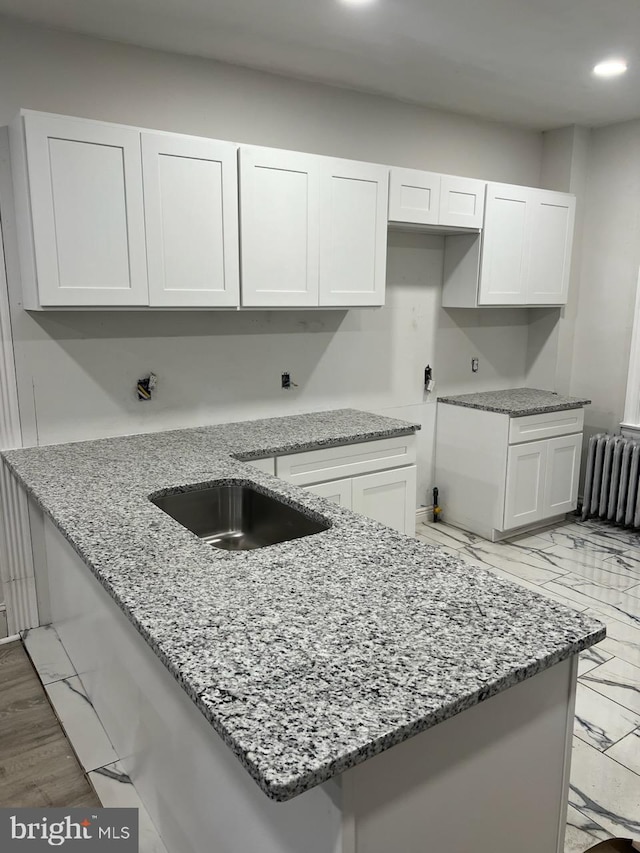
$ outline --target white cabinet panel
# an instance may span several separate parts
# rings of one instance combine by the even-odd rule
[[[259,470],[271,475],[275,475],[275,458],[272,457],[268,458],[247,460],[247,464],[251,465]]]
[[[450,226],[472,228],[481,228],[484,220],[484,209],[486,184],[482,181],[446,175],[441,176],[439,224],[443,226]]]
[[[531,213],[531,231],[527,275],[526,298],[527,304],[563,304],[567,303],[575,213],[575,198],[562,193],[545,192],[536,193]]]
[[[170,307],[233,307],[239,305],[238,207],[237,194],[237,147],[231,143],[178,135],[142,133],[142,150],[150,305]]]
[[[321,162],[320,203],[319,302],[320,306],[372,306],[384,304],[386,272],[388,174],[386,167],[351,161],[343,161],[330,158],[319,158]]]
[[[352,509],[352,479],[345,479],[343,480],[333,481],[325,483],[321,483],[305,487],[307,491],[311,492],[348,509]]]
[[[387,526],[409,535],[414,535],[415,528],[416,466],[389,470],[354,478],[352,486],[352,509]]]
[[[478,300],[479,305],[500,304],[526,304],[527,263],[528,249],[527,241],[531,208],[531,190],[527,188],[496,184],[488,184]]]
[[[389,468],[416,464],[416,442],[415,435],[410,435],[315,450],[281,456],[276,459],[276,472],[278,477],[299,486],[343,478]]]
[[[577,505],[578,484],[582,443],[582,433],[548,440],[546,481],[545,482],[543,517],[551,517],[574,510]]]
[[[584,421],[584,408],[572,409],[511,418],[509,428],[509,443],[514,444],[546,438],[551,438],[583,431]]]
[[[135,129],[65,117],[27,112],[23,115],[29,190],[39,303],[43,306],[129,306],[147,304],[148,298],[140,149],[140,134]],[[30,223],[20,222],[19,228],[28,228]]]
[[[393,167],[390,173],[388,220],[392,221],[419,224],[438,225],[440,216],[440,205],[441,175],[437,173]]]
[[[246,307],[309,307],[318,305],[319,209],[319,157],[276,149],[240,148],[240,190],[242,305]]]
[[[509,446],[507,466],[505,511],[503,529],[507,530],[537,521],[544,516],[544,489],[547,464],[548,441]]]

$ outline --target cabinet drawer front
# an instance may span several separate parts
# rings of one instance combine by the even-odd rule
[[[584,421],[584,408],[573,409],[515,418],[510,419],[509,436],[509,443],[514,444],[574,433],[582,432]]]
[[[311,451],[276,458],[276,473],[279,478],[298,485],[305,485],[397,467],[414,464],[416,459],[415,436],[411,435]]]

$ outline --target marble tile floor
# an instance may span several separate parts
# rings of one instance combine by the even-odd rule
[[[582,853],[598,843],[613,837],[640,840],[640,534],[596,521],[573,521],[495,544],[476,535],[439,523],[419,524],[415,535],[428,544],[437,544],[471,564],[475,564],[603,621],[607,626],[608,638],[582,655],[580,660],[565,853]]]

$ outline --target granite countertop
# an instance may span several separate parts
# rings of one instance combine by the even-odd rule
[[[10,467],[269,798],[284,801],[596,643],[606,633],[602,624],[541,596],[264,473],[245,460],[292,451],[412,433],[414,425],[353,410],[338,411],[3,452]],[[312,515],[330,521],[329,531],[250,552],[227,552],[210,547],[147,500],[150,494],[196,483],[231,481],[252,482]]]
[[[580,408],[590,404],[591,400],[584,398],[576,398],[558,394],[554,392],[530,388],[519,388],[495,391],[472,393],[462,395],[438,397],[438,402],[506,414],[512,417],[519,417],[557,411]]]

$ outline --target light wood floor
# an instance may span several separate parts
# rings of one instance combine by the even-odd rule
[[[44,690],[20,642],[0,645],[0,806],[33,807],[45,807],[100,806],[100,802],[86,779],[49,703]]]

